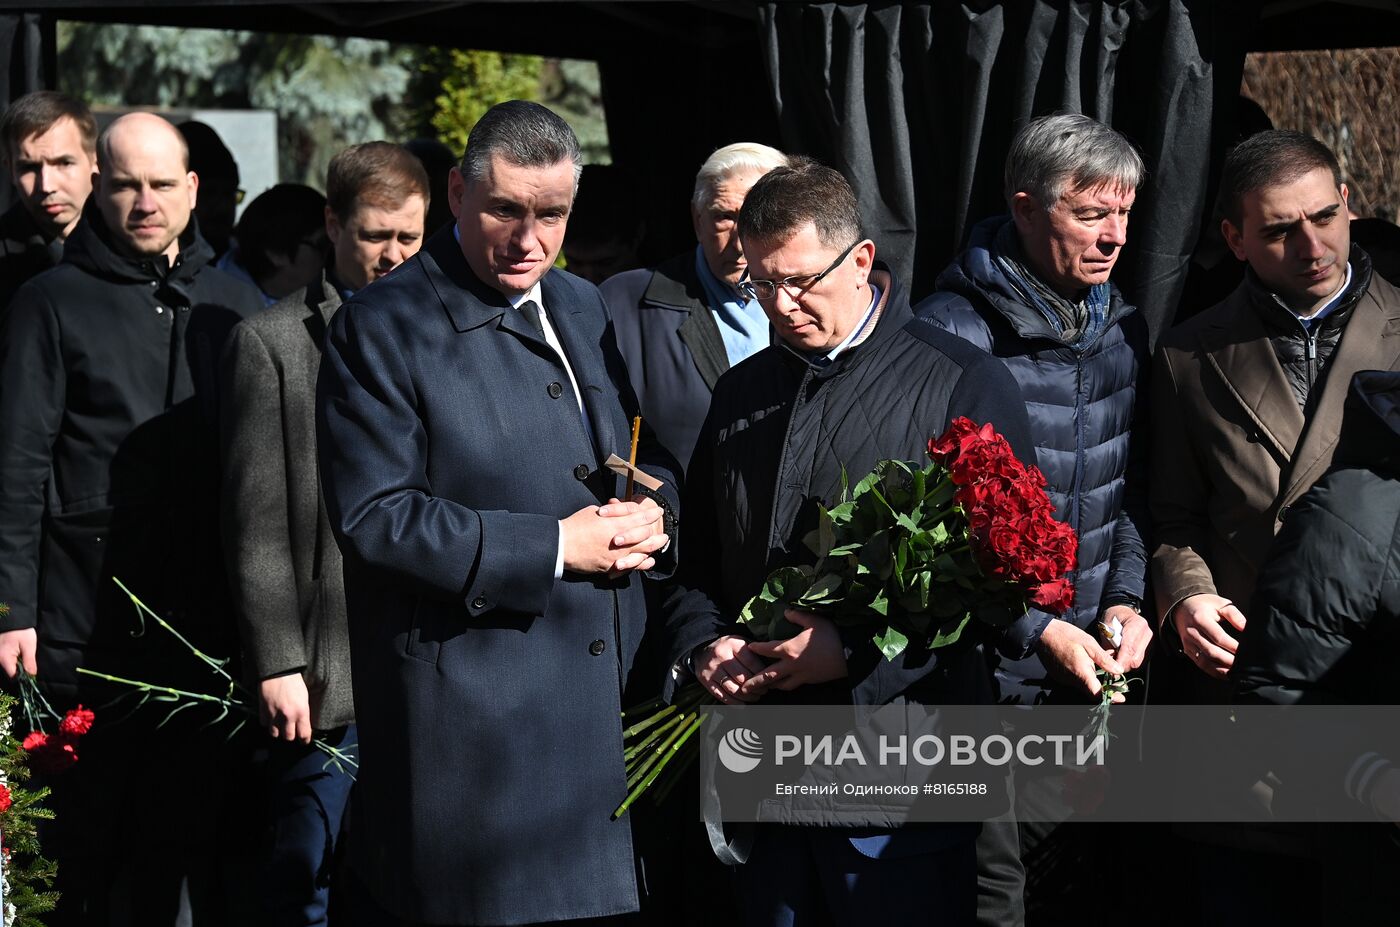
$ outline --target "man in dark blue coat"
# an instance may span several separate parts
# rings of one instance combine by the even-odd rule
[[[350,299],[331,322],[318,389],[318,443],[328,515],[343,553],[361,762],[352,813],[353,914],[364,924],[506,925],[606,917],[637,909],[630,826],[609,816],[625,796],[620,723],[621,691],[646,619],[640,580],[669,542],[662,525],[674,521],[677,464],[648,438],[637,455],[640,468],[660,479],[660,490],[619,503],[621,480],[603,464],[610,454],[627,455],[634,401],[602,300],[594,286],[551,268],[561,246],[581,159],[576,137],[561,119],[537,104],[515,101],[495,107],[474,127],[461,165],[450,174],[448,200],[457,222],[434,236],[421,253]]]
[[[765,172],[786,163],[786,155],[766,145],[743,142],[724,146],[711,154],[697,172],[691,200],[691,215],[698,246],[666,260],[654,269],[631,270],[608,279],[600,288],[616,325],[616,337],[642,411],[665,446],[685,465],[691,456],[717,380],[727,369],[770,345],[770,326],[761,307],[738,291],[748,270],[737,228],[738,215],[748,191]]]

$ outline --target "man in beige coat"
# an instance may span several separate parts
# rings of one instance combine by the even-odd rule
[[[1350,241],[1345,187],[1334,155],[1318,141],[1300,133],[1270,130],[1245,140],[1228,156],[1221,181],[1222,231],[1235,256],[1249,264],[1244,280],[1228,298],[1167,333],[1159,348],[1153,373],[1151,503],[1157,543],[1151,564],[1162,637],[1179,655],[1159,655],[1151,698],[1161,702],[1228,703],[1227,676],[1249,617],[1256,578],[1289,507],[1329,468],[1338,440],[1343,403],[1353,374],[1362,369],[1400,369],[1400,293],[1372,270],[1370,258]],[[1187,842],[1174,850],[1178,885],[1199,889],[1197,922],[1238,922],[1238,912],[1249,911],[1249,923],[1283,923],[1323,918],[1307,832],[1275,826],[1219,829],[1201,826],[1177,832]],[[1239,732],[1201,720],[1202,755],[1178,758],[1177,774],[1204,804],[1219,800],[1252,817],[1251,783],[1225,780],[1204,756],[1235,741]]]
[[[1178,642],[1201,682],[1223,680],[1233,661],[1239,631],[1244,630],[1258,570],[1288,509],[1328,468],[1335,450],[1347,386],[1356,370],[1400,368],[1400,292],[1372,271],[1369,256],[1349,242],[1346,186],[1331,151],[1300,132],[1270,131],[1249,138],[1229,155],[1222,180],[1223,233],[1235,256],[1249,264],[1245,279],[1228,298],[1170,331],[1159,346],[1153,378],[1153,462],[1151,502],[1157,536],[1152,566],[1159,617],[1170,640]],[[1194,689],[1207,697],[1213,686]]]

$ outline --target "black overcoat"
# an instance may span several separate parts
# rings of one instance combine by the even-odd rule
[[[625,797],[619,697],[646,620],[640,577],[616,581],[570,574],[553,580],[561,518],[622,492],[621,481],[600,467],[609,453],[627,454],[634,401],[598,290],[566,272],[550,271],[543,279],[543,302],[582,391],[591,431],[586,430],[568,377],[558,357],[505,300],[474,277],[448,227],[395,272],[351,298],[331,321],[318,388],[318,443],[326,507],[343,553],[361,762],[352,812],[354,867],[382,906],[406,919],[444,924],[513,924],[615,914],[637,908],[629,821],[610,822],[610,813]],[[664,480],[668,502],[675,505],[676,462],[647,440],[638,463]]]
[[[169,636],[157,630],[133,637],[140,625],[127,596],[112,581],[119,579],[207,653],[232,657],[236,645],[218,541],[217,360],[230,330],[260,305],[255,290],[210,265],[212,253],[191,219],[173,267],[162,258],[132,258],[119,251],[92,201],[65,249],[63,263],[22,285],[0,318],[0,527],[0,600],[10,607],[0,629],[37,628],[39,681],[58,701],[104,704],[113,696],[108,688],[74,672],[78,666],[168,685],[208,689],[219,681]]]

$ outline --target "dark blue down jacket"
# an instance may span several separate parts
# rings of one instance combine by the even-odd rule
[[[1147,568],[1143,533],[1147,525],[1143,479],[1146,433],[1139,400],[1146,402],[1147,330],[1143,319],[1114,286],[1106,320],[1096,339],[1072,347],[1040,310],[1024,301],[993,260],[989,249],[1006,217],[981,222],[973,231],[971,245],[937,277],[937,293],[917,305],[915,313],[1002,360],[1019,384],[1026,399],[1033,441],[1058,517],[1075,527],[1080,542],[1074,607],[1062,617],[1088,629],[1106,605],[1142,602]],[[1045,675],[1037,657],[1002,667],[1012,690],[1023,681],[1037,684]],[[1018,699],[1040,697],[1040,692],[1003,693]]]

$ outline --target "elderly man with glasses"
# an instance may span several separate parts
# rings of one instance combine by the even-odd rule
[[[680,576],[668,603],[675,658],[691,665],[699,682],[724,703],[759,701],[878,705],[901,699],[921,704],[984,703],[993,697],[989,647],[1000,644],[1022,654],[1032,646],[1045,622],[1028,616],[1003,634],[948,651],[911,647],[902,658],[886,661],[865,633],[847,632],[821,616],[789,609],[787,618],[804,630],[783,642],[749,642],[734,624],[740,609],[774,568],[813,562],[803,538],[815,527],[818,504],[836,502],[846,474],[863,474],[884,458],[920,460],[928,441],[960,414],[996,426],[1020,454],[1030,454],[1029,425],[1020,391],[1003,364],[911,315],[907,294],[862,232],[853,191],[841,174],[804,158],[774,170],[753,184],[737,223],[750,270],[743,290],[761,304],[774,330],[776,343],[732,368],[719,381],[687,476]],[[975,824],[854,830],[760,824],[748,861],[738,868],[739,903],[748,924],[969,922],[976,908]]]

